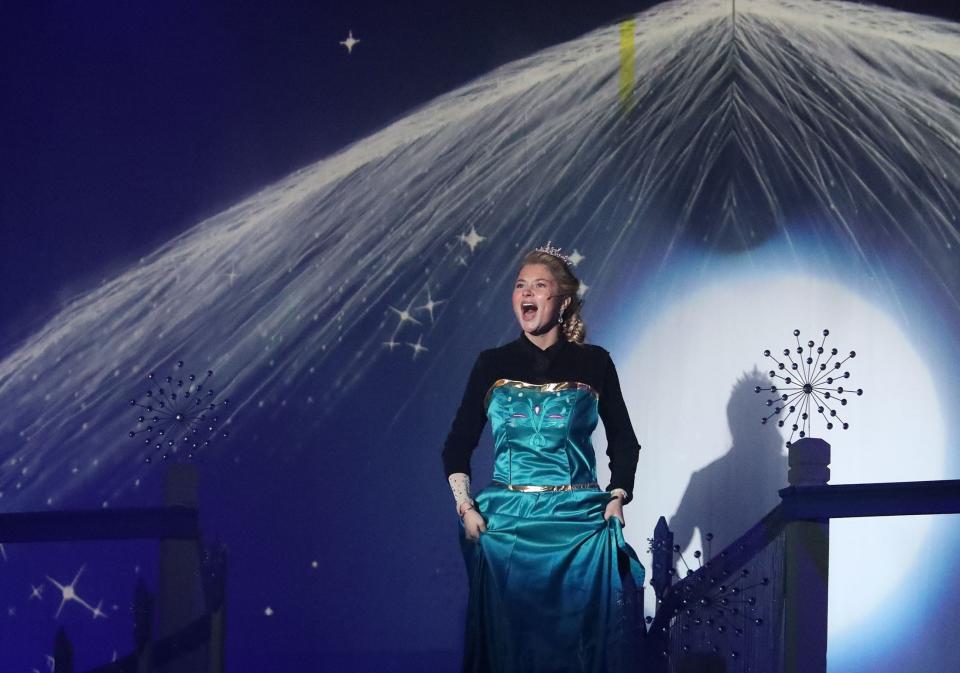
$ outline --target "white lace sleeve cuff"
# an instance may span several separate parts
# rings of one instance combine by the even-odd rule
[[[628,499],[629,501],[629,496],[626,490],[622,488],[615,488],[610,491],[611,498],[613,497],[620,496],[625,503]]]
[[[464,509],[468,504],[472,505],[474,502],[470,494],[470,477],[465,473],[454,473],[448,476],[448,481],[454,496],[458,515],[462,516]]]

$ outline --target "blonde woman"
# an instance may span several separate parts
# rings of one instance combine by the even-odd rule
[[[470,581],[463,671],[471,673],[557,672],[561,671],[626,673],[638,665],[637,639],[644,633],[638,593],[645,574],[635,552],[623,539],[623,506],[631,500],[639,449],[609,353],[601,347],[585,343],[586,329],[580,314],[579,280],[573,275],[568,259],[549,244],[525,255],[514,286],[512,306],[522,334],[509,344],[481,352],[471,371],[464,395],[443,450],[443,462],[461,520],[461,542]],[[493,482],[474,496],[470,490],[470,457],[489,418],[495,446]],[[591,436],[601,418],[607,437],[612,482],[603,490],[598,485]]]

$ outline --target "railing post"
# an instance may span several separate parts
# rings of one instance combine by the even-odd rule
[[[143,580],[141,578],[137,583],[134,594],[134,633],[135,653],[137,660],[136,673],[152,673],[153,668],[152,653],[153,629],[152,618],[153,600]]]
[[[829,551],[829,519],[814,521],[795,521],[787,524],[785,531],[784,644],[783,660],[785,673],[826,673]],[[806,486],[823,486],[829,481],[830,445],[821,439],[804,437],[790,445],[788,481],[792,490],[801,490]]]
[[[660,516],[656,525],[651,547],[652,559],[652,571],[650,583],[654,590],[658,601],[662,599],[666,592],[671,586],[673,577],[674,537],[668,526],[665,517]]]
[[[198,540],[163,539],[160,543],[160,571],[158,592],[159,638],[165,637],[177,632],[197,617],[200,594],[200,561],[199,544]],[[198,471],[192,463],[173,463],[168,466],[165,485],[165,505],[198,508]],[[203,669],[203,652],[180,655],[176,660],[161,667],[159,673],[189,673]]]
[[[210,614],[210,638],[208,650],[208,673],[225,673],[225,625],[226,609],[225,602],[226,594],[227,548],[221,542],[216,542],[205,550],[202,570],[207,612]]]
[[[661,611],[661,605],[673,582],[674,537],[664,517],[660,516],[658,520],[651,543],[652,569],[650,584],[654,590],[657,601],[657,615],[650,630],[647,634],[645,649],[646,669],[652,673],[664,673],[669,670],[669,639],[670,615]]]
[[[73,673],[73,649],[64,629],[61,625],[56,632],[54,646],[54,662],[53,673]]]

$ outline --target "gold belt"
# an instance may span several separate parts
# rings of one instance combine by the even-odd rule
[[[568,491],[595,488],[599,488],[599,484],[596,482],[572,484],[548,485],[526,485],[508,484],[496,481],[491,481],[490,486],[516,491],[529,492]]]

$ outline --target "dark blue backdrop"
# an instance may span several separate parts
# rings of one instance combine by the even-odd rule
[[[387,125],[410,110],[496,67],[652,5],[619,0],[600,4],[489,2],[466,8],[438,2],[404,3],[30,3],[4,8],[0,25],[0,247],[0,357],[15,351],[72,298],[95,287],[199,221],[221,211],[256,190]],[[384,648],[418,637],[408,606],[424,609],[416,581],[432,577],[436,610],[463,597],[461,569],[450,558],[451,539],[418,524],[420,506],[389,487],[402,455],[383,462],[354,450],[384,442],[384,427],[408,392],[405,382],[419,371],[404,362],[353,389],[313,450],[294,459],[276,447],[304,441],[285,415],[265,416],[230,447],[237,459],[217,473],[204,473],[201,506],[205,536],[226,539],[231,552],[229,670],[265,671],[278,662],[282,671],[311,665],[336,642],[347,652],[376,639],[383,622],[396,625]],[[83,668],[130,648],[129,606],[136,578],[154,581],[156,549],[152,543],[7,546],[0,560],[0,668],[43,671],[57,624],[68,625]],[[437,446],[455,402],[427,390],[428,405],[406,410],[398,429],[431,428],[424,440]],[[84,566],[77,592],[94,605],[102,598],[106,619],[94,619],[84,607],[67,603],[59,620],[53,619],[60,597],[47,578],[67,582]],[[370,552],[368,539],[354,533],[358,516],[375,516],[382,546],[401,557],[394,566]],[[958,20],[960,12],[953,2],[882,3]],[[159,502],[160,471],[144,474],[140,501]],[[511,333],[508,313],[496,325],[478,329],[491,344]],[[435,475],[441,487],[422,496],[435,509],[450,507],[437,463]],[[93,489],[71,500],[72,505],[101,506],[99,494]],[[350,29],[361,41],[350,55],[339,43]],[[422,655],[425,662],[450,661],[451,651]],[[349,588],[357,574],[370,578],[367,589]],[[3,435],[4,450],[14,454],[18,437]],[[7,461],[0,468],[8,475],[27,468]],[[319,486],[313,474],[344,474]],[[8,491],[0,501],[0,509],[17,509]],[[450,624],[440,640],[450,642],[460,625]],[[371,424],[371,401],[386,410]],[[250,531],[273,531],[269,538],[250,536]],[[411,576],[393,575],[397,570],[419,569]],[[262,620],[268,606],[279,618]],[[430,651],[418,641],[412,649]]]

